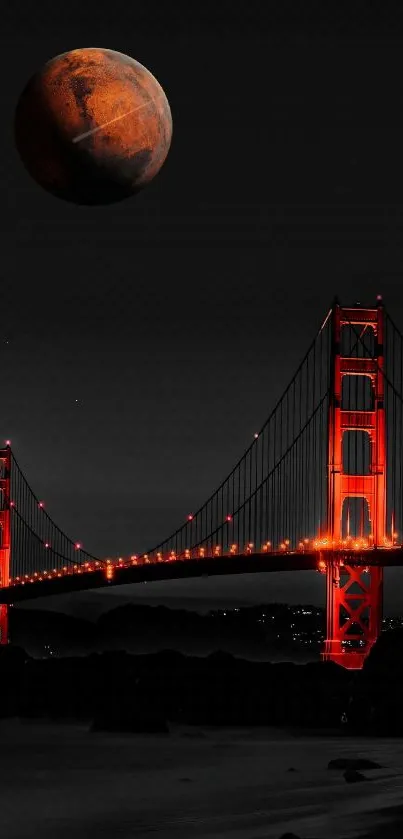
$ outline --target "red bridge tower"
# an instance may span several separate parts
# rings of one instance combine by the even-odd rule
[[[333,319],[331,387],[328,429],[328,537],[334,549],[323,555],[326,565],[327,589],[326,598],[327,620],[326,637],[322,659],[336,662],[349,669],[359,669],[381,631],[383,588],[383,568],[376,566],[365,569],[365,551],[357,552],[356,564],[343,549],[343,508],[347,499],[360,498],[367,503],[370,523],[369,543],[373,548],[384,546],[386,521],[386,466],[383,364],[384,312],[381,303],[376,309],[342,308],[336,303],[332,315]],[[352,475],[343,471],[343,439],[346,432],[363,432],[369,435],[370,453],[368,474]],[[373,401],[371,410],[342,409],[342,385],[345,376],[364,376],[370,378]],[[371,357],[350,357],[341,355],[342,328],[346,326],[354,327],[361,336],[364,330],[373,330],[375,350]],[[346,647],[345,641],[360,642],[355,649]]]
[[[7,586],[9,578],[11,542],[10,505],[10,490],[11,450],[9,446],[4,449],[0,449],[0,587]],[[8,644],[8,606],[0,604],[0,645]]]

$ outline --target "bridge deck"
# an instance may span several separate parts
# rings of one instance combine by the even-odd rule
[[[156,581],[236,574],[318,570],[321,556],[330,559],[331,551],[323,552],[314,551],[301,553],[263,553],[189,559],[124,566],[113,566],[113,577],[107,580],[105,569],[68,574],[58,578],[31,581],[6,587],[0,589],[0,604],[6,604],[39,598],[45,596],[118,585],[136,584]],[[345,563],[349,565],[395,567],[403,565],[403,547],[398,547],[393,549],[381,549],[369,550],[359,554],[353,551],[334,554],[339,557],[343,556]]]

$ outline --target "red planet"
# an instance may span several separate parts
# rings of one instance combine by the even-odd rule
[[[43,188],[57,197],[77,204],[92,205],[110,204],[132,196],[151,182],[161,168],[168,154],[172,136],[172,118],[168,100],[157,79],[141,64],[131,57],[109,49],[83,48],[64,53],[52,59],[30,79],[18,102],[15,117],[15,139],[18,152],[29,174]]]

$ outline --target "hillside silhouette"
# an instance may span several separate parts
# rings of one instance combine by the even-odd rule
[[[298,645],[293,641],[292,630],[296,620],[289,607],[283,604],[273,604],[230,611],[223,610],[202,614],[182,609],[170,609],[164,606],[149,606],[129,603],[104,612],[94,621],[57,612],[17,608],[10,609],[10,635],[12,643],[25,649],[33,657],[63,656],[118,649],[138,654],[156,652],[162,648],[170,648],[187,654],[206,655],[218,649],[230,653],[254,659],[265,660],[283,651],[298,658]],[[315,638],[323,622],[323,612],[312,608],[312,617],[304,616],[303,621],[307,636]],[[262,612],[267,615],[265,623],[261,616]],[[318,653],[316,648],[312,653],[312,658]]]
[[[349,671],[331,662],[313,662],[302,665],[289,662],[248,661],[219,650],[207,656],[190,656],[168,649],[152,654],[137,655],[117,650],[76,656],[33,658],[21,647],[11,645],[0,647],[0,676],[3,687],[0,697],[0,717],[13,717],[87,721],[93,730],[154,731],[168,734],[171,725],[265,725],[324,732],[337,732],[378,736],[403,736],[401,709],[403,694],[402,680],[397,677],[403,673],[403,630],[395,630],[382,635],[372,650],[361,671]]]

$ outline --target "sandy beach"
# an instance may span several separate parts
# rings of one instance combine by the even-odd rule
[[[141,838],[155,834],[171,839],[219,839],[277,839],[286,831],[293,831],[304,839],[345,839],[354,837],[379,838],[387,833],[389,839],[400,836],[403,823],[403,741],[296,736],[271,729],[209,729],[173,728],[170,735],[140,735],[92,734],[86,725],[69,725],[3,720],[0,725],[0,765],[2,833],[8,839],[55,839],[94,839],[98,837]],[[341,772],[327,769],[329,759],[347,756],[372,758],[383,768],[365,772],[368,781],[347,785]]]

